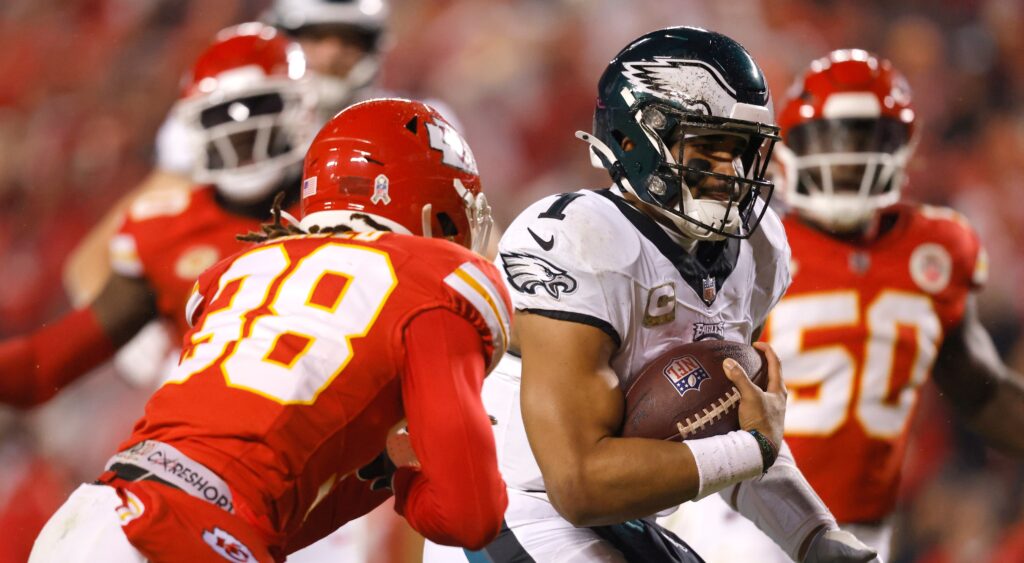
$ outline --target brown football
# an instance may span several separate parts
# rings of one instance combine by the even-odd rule
[[[748,344],[718,340],[704,340],[678,346],[664,352],[646,366],[625,392],[625,414],[621,436],[626,437],[641,437],[668,440],[696,439],[718,435],[739,429],[738,403],[740,394],[725,375],[722,363],[726,358],[732,358],[740,364],[754,383],[763,389],[767,387],[767,362],[763,353]],[[677,423],[682,423],[683,436],[677,427]]]

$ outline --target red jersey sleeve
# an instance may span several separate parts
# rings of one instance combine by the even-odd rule
[[[952,256],[954,275],[960,278],[953,283],[974,290],[984,287],[988,277],[988,261],[987,254],[977,233],[962,214],[952,209],[943,207],[921,206],[921,216],[931,223],[928,230],[934,234],[948,250]]]
[[[485,365],[488,372],[496,364],[507,348],[510,334],[511,299],[496,267],[481,258],[475,258],[463,263],[443,279],[450,295],[452,312],[469,321],[483,338]]]
[[[115,347],[97,320],[92,308],[84,308],[73,312],[27,336],[13,338],[0,343],[0,402],[21,407],[28,407],[40,404],[54,396],[60,389],[84,375],[114,354]]]
[[[402,398],[413,448],[421,464],[421,469],[399,468],[395,477],[396,510],[405,517],[414,529],[435,543],[479,549],[494,539],[499,532],[507,502],[505,487],[497,468],[496,449],[489,419],[481,401],[481,390],[485,369],[485,358],[481,355],[479,331],[469,321],[445,309],[435,309],[416,315],[404,332],[406,359],[402,377]]]

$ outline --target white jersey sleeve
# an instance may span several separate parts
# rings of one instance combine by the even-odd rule
[[[769,206],[757,230],[749,239],[755,260],[755,280],[751,302],[751,315],[754,327],[759,327],[764,324],[769,313],[782,297],[792,281],[791,270],[791,251],[782,221],[775,211]]]
[[[623,221],[622,216],[607,199],[587,190],[544,198],[526,209],[510,224],[500,242],[496,262],[505,277],[515,309],[553,318],[592,325],[609,334],[618,346],[629,331],[633,283],[625,272],[638,255],[639,245],[635,231],[615,226]]]

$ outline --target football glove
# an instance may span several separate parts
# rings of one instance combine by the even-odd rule
[[[852,534],[846,531],[834,529],[830,530],[823,529],[812,541],[803,560],[803,563],[869,563],[880,562],[876,552],[868,546],[863,543]]]

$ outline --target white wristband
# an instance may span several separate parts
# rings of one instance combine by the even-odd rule
[[[692,500],[698,500],[716,492],[730,485],[762,474],[764,463],[759,445],[754,437],[747,431],[734,431],[723,435],[693,440],[686,440],[682,442],[689,447],[695,460],[699,478],[698,495]]]

